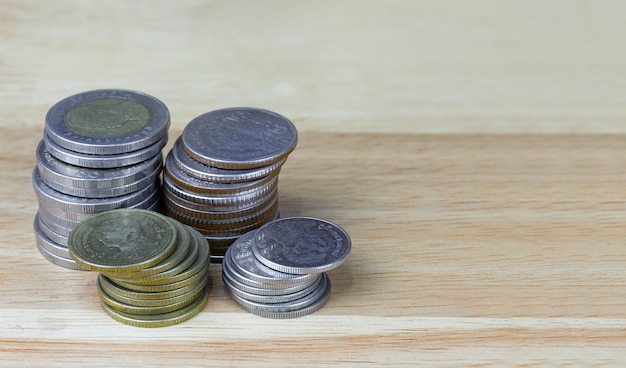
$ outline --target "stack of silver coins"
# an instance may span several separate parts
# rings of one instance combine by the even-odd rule
[[[326,272],[335,268],[344,262],[351,249],[351,241],[347,232],[337,225],[325,220],[308,217],[286,217],[269,222],[258,229],[242,235],[228,250],[222,264],[222,278],[233,299],[245,310],[262,317],[278,319],[300,317],[316,311],[323,307],[329,298],[331,291],[331,282]]]
[[[83,221],[98,213],[119,208],[140,208],[160,211],[161,183],[160,176],[163,164],[162,150],[167,142],[170,117],[167,107],[154,97],[135,91],[108,89],[85,92],[71,96],[55,104],[46,114],[44,135],[36,150],[37,164],[33,171],[32,182],[39,205],[39,211],[35,217],[34,228],[38,249],[43,256],[53,263],[70,269],[83,269],[70,257],[67,246],[70,233]]]
[[[163,179],[165,214],[197,230],[205,236],[211,246],[212,262],[220,262],[231,244],[242,235],[278,217],[278,175],[282,166],[297,144],[297,130],[291,121],[277,113],[255,108],[226,108],[206,113],[195,118],[185,127],[182,134],[166,157]]]

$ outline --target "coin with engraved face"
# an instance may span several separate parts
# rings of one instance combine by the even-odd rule
[[[177,235],[177,230],[175,226],[161,215],[147,210],[131,209],[120,209],[101,213],[84,221],[71,233],[68,246],[71,257],[80,265],[85,268],[98,271],[112,273],[127,273],[140,270],[154,265],[166,258],[175,250]]]
[[[239,169],[256,168],[272,164],[286,157],[295,147],[297,143],[297,130],[293,123],[282,115],[267,110],[256,108],[240,107],[221,109],[206,113],[195,118],[184,128],[181,138],[182,145],[187,153],[193,158],[205,164],[226,169]]]
[[[347,232],[337,225],[325,220],[309,217],[286,217],[268,223],[259,228],[255,235],[252,249],[255,256],[261,263],[273,269],[283,272],[299,274],[321,273],[335,268],[344,262],[351,249],[351,241]]]

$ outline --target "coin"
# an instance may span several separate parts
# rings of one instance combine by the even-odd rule
[[[194,159],[185,151],[180,138],[174,144],[170,152],[173,157],[173,161],[177,167],[188,175],[206,181],[220,183],[228,183],[245,182],[250,181],[271,175],[280,169],[286,158],[277,161],[269,165],[250,169],[224,169],[209,165],[203,163]]]
[[[322,281],[313,292],[301,298],[287,302],[271,303],[266,303],[249,300],[244,298],[228,289],[232,297],[244,310],[257,315],[268,318],[290,318],[299,317],[313,312],[318,310],[326,303],[330,296],[332,288],[330,280],[326,274],[322,274]]]
[[[187,124],[183,131],[181,138],[184,149],[191,157],[205,164],[226,169],[244,169],[265,166],[278,161],[285,157],[295,148],[297,141],[297,130],[290,120],[279,114],[264,109],[240,107],[241,108],[229,108],[217,110],[200,115]]]
[[[177,231],[173,225],[159,215],[151,211],[135,209],[118,209],[99,214],[81,223],[71,234],[68,248],[73,259],[84,268],[99,271],[126,273],[146,268],[156,264],[167,257],[174,251]]]
[[[274,270],[266,266],[255,257],[252,251],[253,242],[256,231],[251,231],[238,238],[231,246],[229,264],[236,272],[245,278],[260,283],[272,285],[276,287],[282,287],[304,283],[316,276],[313,274],[306,274],[302,275],[286,273]]]
[[[107,305],[106,303],[102,302],[102,306],[106,313],[114,319],[125,324],[137,327],[151,328],[168,326],[180,323],[188,320],[198,314],[204,307],[208,300],[208,287],[205,292],[200,295],[200,297],[187,306],[178,310],[168,313],[153,315],[139,315],[126,313],[115,310]]]
[[[80,93],[66,98],[55,104],[48,112],[45,119],[46,123],[46,131],[50,139],[68,150],[90,154],[115,154],[135,151],[146,147],[158,141],[166,135],[170,122],[170,117],[168,109],[162,102],[151,96],[135,91],[112,89],[104,89]]]
[[[167,134],[158,141],[151,145],[139,150],[123,153],[107,155],[89,154],[71,151],[60,146],[49,138],[44,131],[43,140],[47,151],[53,156],[59,160],[72,165],[89,168],[100,168],[104,169],[122,167],[136,164],[149,159],[161,153],[161,151],[165,146],[168,140]]]
[[[344,262],[351,249],[351,241],[347,232],[336,224],[326,220],[310,217],[286,217],[268,223],[259,228],[255,235],[252,250],[256,258],[266,266],[282,272],[298,274],[321,273],[335,268]]]

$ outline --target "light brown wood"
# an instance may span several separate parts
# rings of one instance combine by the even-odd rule
[[[564,1],[334,2],[244,1],[216,2],[180,1],[47,1],[1,1],[0,8],[0,322],[0,366],[247,366],[251,367],[304,366],[621,366],[626,358],[626,165],[624,89],[626,78],[624,3],[620,2]],[[346,263],[330,273],[334,288],[329,304],[315,314],[292,320],[268,320],[246,313],[224,293],[219,265],[212,265],[210,302],[193,320],[169,328],[143,329],[125,326],[109,318],[99,306],[94,273],[70,271],[48,263],[37,252],[31,223],[38,208],[29,177],[36,162],[34,150],[42,136],[45,112],[59,99],[85,90],[110,87],[138,89],[164,100],[173,115],[167,151],[192,117],[216,108],[239,105],[266,107],[290,117],[299,128],[300,140],[280,174],[280,209],[283,216],[304,215],[326,218],[343,226],[352,236],[353,250]]]

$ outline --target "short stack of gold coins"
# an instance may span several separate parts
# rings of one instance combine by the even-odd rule
[[[72,232],[69,242],[70,255],[81,267],[99,272],[97,286],[103,308],[108,315],[119,322],[138,327],[160,327],[180,323],[196,315],[206,304],[208,297],[208,270],[210,262],[210,249],[207,241],[200,233],[173,219],[152,211],[136,209],[117,209],[99,214],[84,221]]]
[[[278,217],[278,175],[282,166],[297,144],[297,129],[290,120],[274,112],[256,108],[239,107],[215,110],[196,117],[184,129],[182,134],[166,157],[163,177],[164,211],[167,215],[194,228],[204,235],[211,245],[213,262],[221,262],[229,246],[240,236]]]

